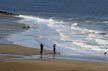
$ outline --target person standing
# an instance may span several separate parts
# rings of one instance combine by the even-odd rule
[[[53,52],[55,56],[56,53],[56,44],[54,44],[53,47]]]
[[[43,59],[43,48],[44,46],[41,42],[40,47],[40,59]]]
[[[41,42],[40,47],[40,53],[42,56],[43,52],[43,44]]]

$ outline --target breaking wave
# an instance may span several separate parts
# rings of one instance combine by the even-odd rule
[[[55,42],[57,45],[57,47],[58,51],[59,51],[66,55],[77,54],[75,53],[80,54],[92,54],[96,55],[97,54],[103,53],[108,50],[106,49],[107,43],[106,43],[108,40],[106,40],[106,41],[102,39],[103,40],[98,39],[96,39],[102,35],[98,35],[103,31],[99,31],[97,30],[84,28],[80,27],[81,24],[77,22],[68,21],[56,20],[51,18],[47,19],[34,16],[22,15],[17,16],[15,17],[22,18],[16,22],[21,23],[23,23],[30,26],[30,29],[26,31],[19,34],[15,34],[8,36],[8,40],[14,42],[12,43],[16,44],[32,47],[39,47],[39,44],[42,42],[45,46],[45,48],[52,49],[52,46]],[[105,38],[104,37],[104,36],[101,37]],[[88,43],[90,44],[87,44]]]

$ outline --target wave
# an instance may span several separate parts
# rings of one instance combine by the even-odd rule
[[[47,24],[45,23],[50,24],[59,23],[59,22],[52,19],[53,18],[47,19],[42,18],[33,16],[22,15],[18,15],[20,16],[15,16],[23,19],[18,22],[23,23],[25,23],[30,25],[35,24],[39,24],[37,23],[42,24],[40,23],[44,24],[42,23]]]
[[[106,39],[107,40],[103,39],[95,39],[96,42],[103,45],[108,45],[108,40]]]
[[[20,15],[15,17],[24,18],[18,22],[20,23],[24,23],[28,24],[32,26],[34,24],[46,24],[51,27],[51,26],[54,27],[54,25],[57,26],[55,24],[59,25],[58,24],[60,25],[58,26],[63,26],[63,24],[69,24],[70,24],[70,22],[61,21],[52,19],[53,18],[46,19],[38,17],[32,16],[22,15]],[[91,29],[89,29],[78,27],[79,25],[79,23],[75,22],[71,22],[71,27],[72,30],[77,30],[82,32],[83,33],[89,33],[93,34],[91,33],[96,34],[101,34],[102,31],[98,31]],[[65,26],[66,26],[67,25],[65,25]],[[69,28],[69,27],[68,26],[68,28]]]
[[[17,34],[9,36],[8,40],[11,41],[12,41],[16,44],[32,47],[38,47],[39,49],[39,44],[42,43],[45,45],[45,48],[52,49],[52,45],[55,43],[56,43],[58,48],[57,49],[62,52],[67,54],[67,55],[76,53],[78,54],[85,53],[83,54],[87,53],[91,54],[93,52],[102,53],[106,51],[108,51],[102,46],[98,46],[101,45],[105,44],[107,47],[106,41],[102,43],[101,44],[101,40],[97,40],[97,35],[100,36],[99,33],[101,33],[101,31],[99,31],[91,29],[81,28],[80,26],[81,24],[77,22],[64,21],[60,20],[56,20],[51,18],[47,19],[34,16],[22,15],[18,15],[20,16],[14,16],[22,19],[17,21],[18,23],[22,23],[30,26],[31,28],[24,32],[20,34]],[[90,45],[86,43],[93,43],[93,41],[95,45],[91,44]],[[96,43],[99,43],[97,44],[95,44]],[[79,48],[76,48],[77,47]],[[71,53],[68,53],[69,52]]]
[[[103,49],[98,46],[94,45],[90,45],[85,42],[79,42],[77,41],[72,43],[78,46],[82,47],[82,49],[87,50],[99,51],[103,51],[104,52],[108,50],[104,49]]]

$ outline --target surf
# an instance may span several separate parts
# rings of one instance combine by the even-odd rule
[[[108,50],[103,47],[98,46],[104,43],[99,42],[101,41],[96,39],[96,38],[98,34],[100,31],[95,30],[91,29],[84,28],[80,27],[81,24],[77,22],[67,21],[61,20],[57,20],[50,18],[42,18],[37,16],[25,15],[16,15],[18,16],[14,16],[21,19],[16,22],[21,23],[31,26],[29,27],[31,28],[19,34],[15,34],[8,36],[8,40],[13,42],[15,44],[23,45],[25,46],[37,48],[36,47],[40,48],[39,47],[40,43],[43,43],[44,44],[46,49],[52,49],[52,45],[55,44],[57,44],[57,50],[61,52],[62,52],[63,55],[74,55],[72,54],[86,55],[84,54],[88,55],[95,53],[97,53],[93,55],[96,55],[104,53],[104,52]],[[94,44],[96,45],[90,44],[85,44],[89,42],[90,43],[96,42]]]

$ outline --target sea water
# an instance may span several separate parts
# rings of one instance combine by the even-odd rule
[[[80,59],[99,60],[99,59],[104,61],[105,59],[106,61],[108,60],[108,56],[103,53],[108,51],[108,11],[107,7],[108,5],[108,1],[106,0],[60,0],[14,0],[6,1],[8,0],[1,0],[0,5],[0,9],[12,12],[19,14],[19,15],[12,17],[1,17],[0,20],[0,33],[5,34],[5,36],[3,35],[1,35],[0,42],[3,43],[9,43],[21,45],[34,48],[39,48],[40,43],[43,43],[46,49],[48,49],[52,50],[52,48],[53,44],[57,44],[57,52],[58,50],[61,54],[62,55],[68,57],[79,57]],[[26,29],[22,29],[22,26],[24,26],[24,24],[30,26],[30,29],[24,30]],[[4,25],[4,29],[3,27]]]

